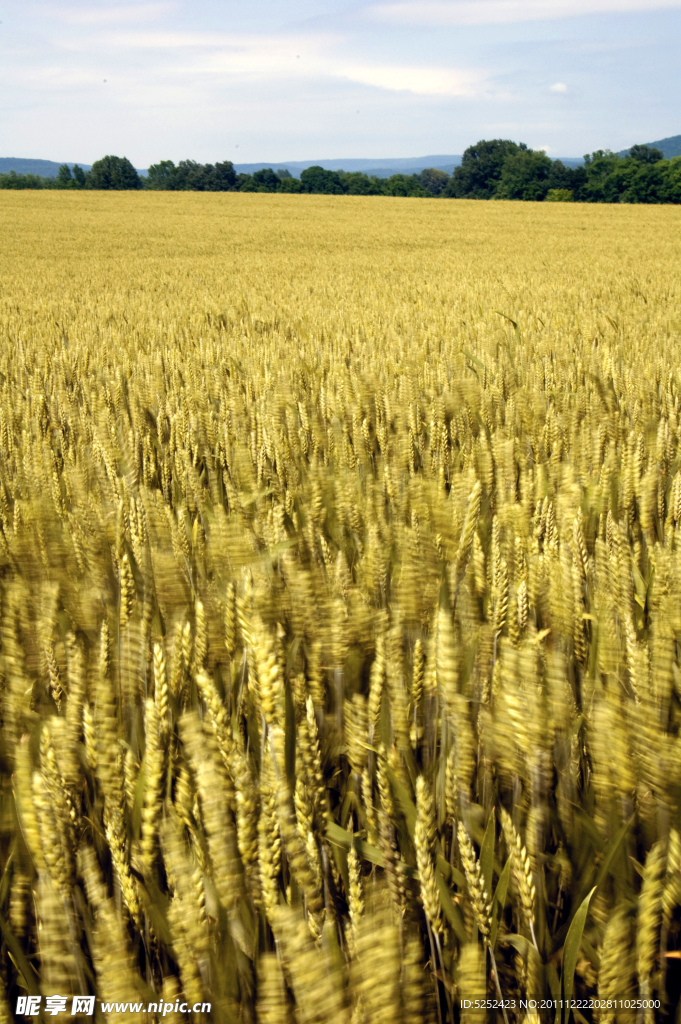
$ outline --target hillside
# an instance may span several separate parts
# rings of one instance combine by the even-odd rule
[[[399,173],[408,174],[419,173],[426,168],[437,168],[452,174],[453,169],[461,163],[461,155],[428,155],[423,157],[403,158],[357,158],[323,159],[300,161],[265,162],[234,165],[238,173],[250,173],[270,167],[288,170],[293,176],[298,177],[302,171],[312,166],[321,166],[327,170],[353,172],[359,172],[383,178]]]
[[[20,175],[30,174],[48,178],[56,178],[62,162],[39,159],[7,157],[0,157],[0,174],[7,174],[13,171]],[[63,161],[72,169],[77,164],[85,171],[90,170],[92,165],[82,162]],[[147,171],[138,169],[139,174],[146,176]]]
[[[328,170],[352,172],[361,172],[368,175],[386,179],[396,174],[418,174],[426,168],[435,168],[450,174],[461,164],[461,155],[440,155],[407,158],[325,159],[301,161],[275,161],[234,164],[237,173],[252,174],[257,171],[268,168],[288,170],[292,176],[298,178],[304,169],[319,165]],[[5,157],[0,159],[0,175],[13,171],[18,174],[32,174],[56,179],[60,163],[56,161],[26,158]],[[577,167],[583,163],[581,158],[558,157],[567,167]],[[78,162],[84,171],[90,170],[91,164]],[[146,176],[147,170],[138,169],[139,175]],[[69,167],[73,168],[74,162],[66,161]]]
[[[295,177],[299,177],[301,172],[309,167],[319,165],[329,170],[359,171],[368,175],[380,178],[388,178],[395,174],[417,174],[427,168],[436,168],[452,175],[455,168],[461,164],[461,155],[428,155],[423,157],[405,158],[393,158],[343,159],[295,161],[273,161],[250,163],[240,163],[233,165],[238,173],[251,174],[259,170],[269,168],[286,169]],[[18,174],[34,174],[50,178],[56,178],[60,164],[55,161],[8,157],[0,159],[0,174],[14,171]],[[566,166],[577,166],[582,164],[581,158],[560,158]],[[89,170],[91,165],[84,163],[78,163],[85,170]],[[138,169],[139,174],[146,176],[147,171]],[[67,161],[69,167],[73,167],[75,163]]]
[[[32,174],[50,178],[57,178],[60,162],[38,159],[5,157],[0,159],[0,173],[5,174],[13,171],[18,174]],[[79,163],[83,170],[89,170],[91,165],[84,163]],[[72,162],[68,162],[70,168],[76,165]]]
[[[681,134],[656,141],[644,144],[650,147],[654,147],[662,151],[663,155],[667,160],[677,156],[681,156]],[[618,155],[624,157],[628,155],[629,149],[618,152]]]
[[[303,161],[290,161],[246,164],[234,164],[236,172],[251,174],[258,170],[269,168],[286,169],[295,177],[299,177],[301,172],[311,166],[319,165],[328,170],[352,172],[358,171],[370,176],[374,175],[380,178],[387,178],[395,174],[417,174],[427,168],[435,168],[451,174],[462,162],[462,155],[430,155],[422,157],[409,158],[361,159],[342,159]],[[565,165],[571,167],[580,166],[583,162],[582,158],[567,158],[560,158]]]
[[[398,173],[417,174],[426,168],[438,168],[451,174],[455,167],[461,163],[461,155],[431,155],[422,157],[408,158],[393,158],[345,159],[294,161],[274,161],[238,164],[234,165],[237,172],[251,174],[256,171],[267,168],[278,168],[287,169],[294,177],[298,177],[302,171],[311,166],[320,165],[329,170],[361,171],[367,174],[385,178]],[[60,163],[55,161],[35,159],[7,157],[0,159],[0,174],[14,171],[18,174],[33,174],[56,179]],[[89,170],[92,165],[84,163],[78,163],[85,170]],[[138,169],[138,173],[146,176],[147,171]],[[74,162],[66,161],[72,169]]]

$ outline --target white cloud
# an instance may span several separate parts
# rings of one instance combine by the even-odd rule
[[[279,35],[167,31],[113,31],[94,35],[61,38],[58,45],[65,50],[118,56],[126,51],[150,51],[150,62],[156,60],[151,54],[166,53],[164,69],[182,77],[219,78],[247,81],[342,79],[392,92],[409,92],[420,95],[471,96],[479,91],[486,74],[479,70],[437,66],[371,64],[344,55],[344,39],[333,34]]]
[[[389,66],[344,67],[340,65],[336,70],[336,74],[356,82],[392,91],[406,91],[423,95],[460,96],[470,96],[475,94],[483,78],[482,73],[448,68],[408,66],[397,67]]]
[[[323,47],[338,41],[338,37],[328,34],[287,35],[241,34],[215,31],[215,32],[167,31],[119,31],[79,36],[65,36],[56,41],[61,48],[86,52],[138,50],[198,51],[232,50],[251,55],[260,54],[264,63],[274,56],[290,60],[311,57]]]
[[[5,134],[16,154],[91,161],[105,152],[126,153],[140,167],[163,156],[242,160],[460,152],[475,139],[505,137],[551,144],[551,155],[577,154],[606,146],[618,151],[636,140],[673,134],[681,82],[673,29],[681,0],[355,0],[296,0],[293,5],[267,0],[255,5],[204,0],[25,0],[13,4],[13,26],[0,26],[5,41],[0,68]],[[605,28],[585,19],[587,13],[610,11]],[[554,22],[544,19],[581,15],[584,21]],[[430,34],[414,34],[410,26],[434,26]],[[560,81],[569,85],[567,95],[550,91]],[[657,10],[666,7],[668,25],[661,26]],[[468,30],[465,24],[489,23],[485,30]],[[620,11],[639,11],[638,16],[614,17]],[[508,23],[524,21],[519,32]]]
[[[102,50],[168,50],[204,48],[211,49],[233,45],[238,46],[248,46],[251,40],[265,46],[273,42],[282,45],[284,37],[240,36],[222,32],[150,31],[116,31],[98,35],[66,37],[59,40],[59,44],[68,49],[89,51],[93,49]]]
[[[551,92],[557,93],[564,94],[568,93],[568,88],[566,84],[561,82],[556,82],[549,87]]]
[[[70,25],[91,26],[98,26],[124,24],[134,24],[155,21],[176,8],[176,3],[160,3],[151,3],[86,9],[68,8],[56,13],[56,17]],[[50,16],[55,17],[55,11],[50,7]]]
[[[370,16],[379,20],[397,23],[440,26],[470,24],[496,24],[540,20],[548,20],[600,13],[649,12],[656,9],[681,8],[681,0],[398,0],[394,2],[373,4],[366,10]]]

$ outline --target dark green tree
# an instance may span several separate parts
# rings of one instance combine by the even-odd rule
[[[560,160],[556,160],[551,163],[551,167],[548,178],[547,185],[547,190],[561,190],[566,189],[573,192],[573,196],[576,201],[580,199],[582,194],[582,190],[586,182],[586,171],[583,167],[573,168],[567,167]]]
[[[253,182],[263,191],[270,192],[274,192],[279,190],[281,186],[281,180],[270,167],[256,171],[252,176]]]
[[[420,183],[427,191],[436,196],[441,195],[444,191],[451,177],[444,171],[434,168],[429,168],[423,170],[419,176]]]
[[[352,195],[383,195],[383,190],[380,180],[375,177],[371,177],[361,172],[339,172],[342,188],[345,194]]]
[[[531,201],[543,200],[548,190],[552,162],[544,152],[525,149],[506,156],[503,164],[500,178],[495,191],[495,198]]]
[[[619,197],[619,202],[636,203],[657,203],[664,202],[667,192],[667,174],[668,162],[664,162],[647,160],[640,162],[634,158],[635,166],[634,172],[629,177],[626,188],[622,191]]]
[[[231,191],[235,190],[236,184],[236,173],[231,161],[218,162],[214,165],[205,165],[206,175],[205,189],[208,191]]]
[[[300,180],[303,186],[304,191],[311,193],[324,194],[343,194],[343,189],[340,176],[338,172],[328,170],[316,165],[302,171]]]
[[[590,154],[585,154],[584,160],[586,179],[582,197],[584,201],[593,202],[612,202],[619,201],[619,195],[623,189],[619,177],[624,161],[616,154],[609,150],[598,150]],[[635,162],[631,161],[631,169],[635,168]]]
[[[126,157],[108,155],[93,164],[90,174],[90,187],[97,190],[134,190],[142,188],[142,184],[136,170]]]
[[[253,175],[240,175],[241,180],[238,191],[246,193],[265,193],[269,191],[267,187],[259,183],[255,180]]]
[[[170,160],[163,160],[156,164],[152,164],[148,169],[147,174],[147,188],[154,190],[165,190],[172,187],[172,183],[176,169],[174,162]]]
[[[631,147],[628,154],[628,158],[635,160],[640,163],[647,164],[652,164],[664,159],[664,155],[661,150],[655,147],[651,147],[644,145],[638,144]]]
[[[396,174],[383,181],[382,188],[384,195],[393,196],[423,198],[430,198],[432,194],[424,188],[420,181],[419,175],[412,175]]]
[[[678,202],[680,197],[678,191],[673,188],[669,161],[642,162],[628,157],[617,161],[607,175],[600,183],[600,193],[604,202],[641,203],[649,204],[656,203]]]
[[[237,187],[237,176],[231,161],[219,162],[215,164],[204,164],[191,160],[184,160],[175,165],[171,160],[164,160],[148,169],[147,188],[177,191],[234,191]]]
[[[46,185],[46,179],[34,174],[18,175],[13,169],[9,173],[0,175],[0,189],[10,189],[14,190],[27,189],[41,189],[50,186]]]
[[[502,173],[503,166],[507,157],[521,151],[526,151],[528,147],[523,143],[517,144],[509,140],[483,140],[468,148],[464,153],[461,165],[456,168],[447,186],[442,194],[453,198],[465,198],[488,199],[493,197]]]
[[[664,201],[670,203],[681,204],[681,156],[670,159],[667,165],[665,186]]]
[[[178,164],[172,179],[175,184],[176,190],[191,191],[205,191],[209,173],[208,169],[212,165],[204,165],[197,161],[189,160],[182,160]]]
[[[76,164],[71,171],[67,164],[63,164],[59,167],[56,179],[47,179],[51,183],[44,187],[51,187],[59,189],[81,189],[87,187],[87,179],[84,171]]]
[[[300,193],[304,191],[303,185],[299,179],[292,176],[282,179],[281,182],[279,191],[283,193]]]

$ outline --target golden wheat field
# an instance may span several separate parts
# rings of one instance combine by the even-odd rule
[[[97,1021],[213,1021],[224,1024],[414,1024],[654,1021],[674,1018],[681,985],[681,209],[253,195],[19,193],[0,196],[0,1022],[21,1019],[36,1006],[44,1021],[92,1013]]]

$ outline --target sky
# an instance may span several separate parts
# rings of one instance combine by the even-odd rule
[[[0,0],[0,156],[91,162],[109,152],[128,157],[139,169],[161,159],[246,162],[346,158],[381,158],[460,153],[481,138],[510,138],[547,151],[550,156],[579,156],[598,148],[619,149],[681,133],[681,0],[257,0],[155,0],[131,3],[127,0]]]

